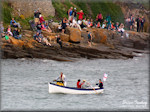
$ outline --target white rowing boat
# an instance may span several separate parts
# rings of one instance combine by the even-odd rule
[[[103,93],[104,89],[100,89],[99,87],[89,88],[91,89],[85,89],[73,87],[62,86],[58,85],[55,84],[50,82],[49,84],[48,82],[49,89],[49,93],[56,93],[71,94],[98,94]]]

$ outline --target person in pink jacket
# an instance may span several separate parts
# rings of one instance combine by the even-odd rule
[[[82,21],[83,17],[84,14],[82,9],[81,11],[76,13],[79,15],[78,19],[80,20],[81,19]]]

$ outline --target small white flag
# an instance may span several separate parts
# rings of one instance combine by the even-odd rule
[[[106,81],[108,74],[104,73],[103,80],[104,81]]]

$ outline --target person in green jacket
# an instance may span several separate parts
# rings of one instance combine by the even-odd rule
[[[8,41],[10,43],[9,33],[7,32],[5,36],[6,41]]]

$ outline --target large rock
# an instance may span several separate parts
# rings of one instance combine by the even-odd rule
[[[18,47],[22,47],[24,45],[24,41],[17,39],[16,39],[13,37],[9,37],[11,41],[12,44]]]
[[[62,33],[60,36],[61,40],[67,42],[69,41],[69,35],[65,34]]]
[[[67,30],[66,33],[69,34],[69,40],[70,42],[74,42],[77,43],[81,41],[81,31],[79,29],[73,28],[68,27],[68,28],[65,29]]]

